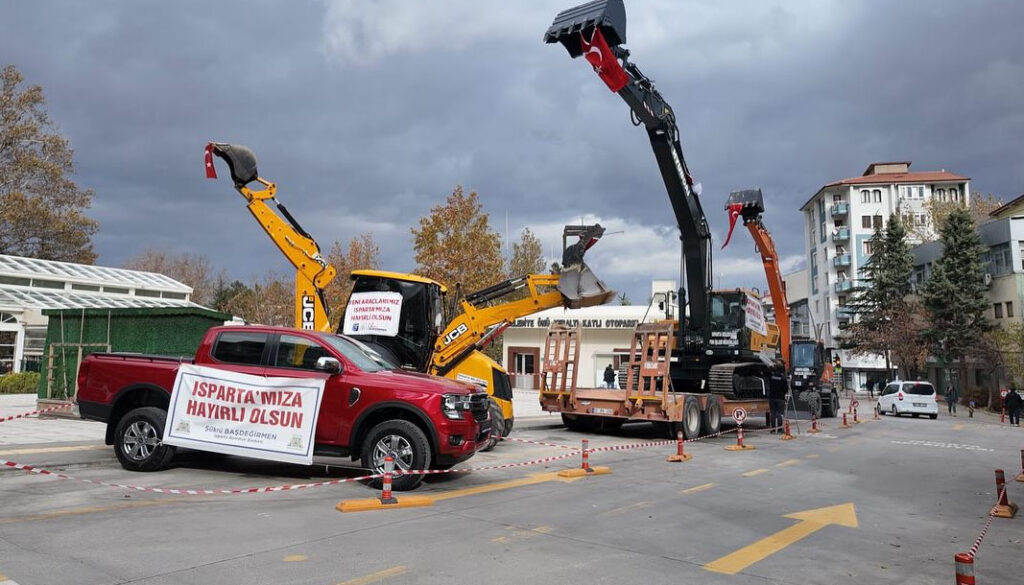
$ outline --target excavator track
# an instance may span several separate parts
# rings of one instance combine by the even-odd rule
[[[755,362],[740,362],[738,363],[727,363],[714,365],[710,368],[708,376],[708,386],[711,392],[729,399],[765,398],[768,385],[767,374],[763,366]]]

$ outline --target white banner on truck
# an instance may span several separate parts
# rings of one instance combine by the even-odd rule
[[[760,300],[753,296],[748,294],[747,296],[745,320],[746,327],[762,335],[767,336],[767,327],[762,304]]]
[[[264,377],[182,363],[179,368],[173,389],[163,439],[163,443],[199,450],[307,465],[312,463],[315,429],[323,394],[325,379],[307,378]]]
[[[343,333],[349,335],[379,335],[393,337],[398,334],[399,320],[402,304],[402,295],[397,292],[360,292],[352,293],[346,307],[343,328]]]

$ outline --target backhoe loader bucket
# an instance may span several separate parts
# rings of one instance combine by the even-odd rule
[[[210,143],[207,147],[214,154],[223,159],[228,165],[235,187],[242,187],[257,179],[258,174],[256,157],[252,150],[244,146],[225,143]],[[207,163],[212,165],[212,160]]]
[[[549,43],[560,42],[565,46],[572,58],[580,57],[583,52],[581,33],[597,25],[606,41],[612,47],[626,42],[626,14],[622,0],[594,0],[563,11],[558,14],[544,36],[544,42]]]
[[[722,249],[726,247],[730,241],[738,218],[743,217],[745,222],[756,219],[763,214],[765,210],[761,189],[749,189],[731,192],[728,197],[724,208],[728,212],[729,224],[728,231]]]
[[[605,304],[615,297],[615,291],[608,288],[590,269],[583,260],[585,252],[596,243],[604,233],[605,229],[599,225],[591,226],[565,226],[563,233],[563,250],[562,267],[557,288],[562,295],[566,308],[579,308]],[[566,239],[576,235],[580,239],[574,244],[566,246]]]

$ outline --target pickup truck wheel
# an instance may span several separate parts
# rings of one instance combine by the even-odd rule
[[[162,438],[166,420],[166,411],[155,407],[141,407],[130,411],[118,421],[114,435],[114,444],[115,454],[122,467],[127,470],[146,472],[159,470],[165,467],[173,457],[175,451],[174,447],[162,444]]]
[[[505,424],[501,407],[496,401],[489,399],[489,409],[491,421],[491,432],[487,444],[482,450],[487,451],[492,450],[506,433],[504,432]]]
[[[394,457],[396,470],[416,470],[429,469],[431,462],[430,444],[422,430],[410,421],[398,419],[381,422],[371,429],[364,440],[361,451],[361,463],[374,474],[384,473],[385,457],[390,454]],[[423,475],[396,475],[391,483],[394,491],[408,491],[416,488],[423,479]],[[383,483],[381,477],[367,482],[370,487],[379,489]]]

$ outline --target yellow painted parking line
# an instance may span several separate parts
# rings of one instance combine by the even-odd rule
[[[791,459],[776,464],[776,467],[786,467],[796,465],[802,462],[797,459]]]
[[[763,469],[758,469],[742,473],[742,476],[747,477],[751,477],[762,474],[768,472],[768,469],[762,468]]]
[[[283,558],[283,562],[302,562],[308,560],[308,557],[305,555],[288,555]]]
[[[549,534],[555,529],[550,526],[541,526],[531,529],[520,529],[514,526],[507,526],[506,529],[514,531],[511,535],[492,538],[491,542],[500,544],[510,542],[514,540],[527,538],[539,535]]]
[[[509,481],[497,482],[466,488],[442,492],[435,495],[431,494],[426,495],[436,501],[442,501],[455,498],[481,494],[554,481],[571,482],[578,478],[567,478],[559,477],[557,472],[542,473],[534,474],[527,477]]]
[[[620,514],[646,507],[652,504],[652,502],[646,501],[642,501],[631,504],[617,508],[611,510],[606,513],[610,516]]]
[[[813,453],[806,455],[805,458],[810,459],[814,459],[819,457],[819,454],[815,453]]]
[[[379,582],[386,578],[404,574],[409,570],[404,566],[397,566],[353,579],[337,583],[337,585],[368,585]]]
[[[7,517],[0,517],[0,525],[51,519],[65,517],[92,514],[126,509],[152,507],[179,503],[190,500],[198,501],[194,498],[166,498],[168,499],[134,501],[105,506],[93,506],[67,509],[21,516]]]
[[[4,450],[0,451],[0,456],[23,455],[33,454],[54,453],[84,451],[110,449],[111,447],[104,445],[80,445],[78,446],[48,447],[27,448]]]
[[[691,494],[696,493],[710,489],[716,486],[718,484],[711,482],[713,483],[707,483],[689,488],[683,490],[679,493],[686,494]]]
[[[957,430],[955,431],[963,430],[965,426],[964,424],[960,423],[952,426],[952,430]]]

